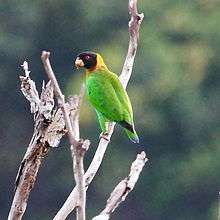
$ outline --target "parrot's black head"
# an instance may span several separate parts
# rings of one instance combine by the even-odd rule
[[[78,55],[75,61],[75,65],[77,68],[84,67],[87,69],[91,69],[96,67],[97,61],[97,54],[93,52],[87,51],[85,52],[83,52],[79,54]]]

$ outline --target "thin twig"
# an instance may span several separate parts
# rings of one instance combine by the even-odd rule
[[[138,44],[139,35],[139,31],[141,23],[144,17],[143,13],[139,14],[137,10],[137,0],[129,0],[129,12],[131,16],[131,20],[129,22],[129,33],[130,37],[128,49],[126,57],[120,77],[120,81],[126,89],[128,83],[131,76],[133,66]],[[114,130],[115,123],[109,123],[109,128],[107,140],[101,138],[97,148],[96,152],[90,165],[85,174],[85,184],[87,189],[89,185],[92,181],[96,174],[100,166],[102,161],[110,139]],[[69,214],[73,211],[76,206],[77,192],[75,187],[68,197],[63,205],[54,218],[54,220],[62,220],[66,219]]]
[[[106,220],[110,218],[110,216],[119,205],[119,204],[125,200],[127,196],[133,189],[145,164],[147,161],[146,155],[144,151],[140,153],[142,154],[138,154],[136,159],[132,164],[131,166],[129,175],[118,184],[113,191],[107,201],[106,207],[104,209],[100,214],[92,219],[93,220],[101,220],[105,219]]]
[[[64,115],[65,122],[67,129],[69,141],[71,146],[71,150],[73,159],[73,170],[75,181],[76,181],[77,195],[76,203],[75,204],[77,208],[77,220],[85,220],[85,213],[86,195],[84,175],[84,170],[83,161],[85,152],[88,148],[90,143],[87,139],[86,141],[80,140],[79,130],[79,126],[78,117],[79,111],[76,111],[74,117],[72,114],[72,124],[69,114],[65,101],[65,98],[60,88],[55,75],[52,69],[49,58],[50,53],[43,50],[41,58],[44,65],[45,70],[54,87],[55,94],[59,104],[60,105]],[[77,108],[79,109],[80,102],[78,99],[78,104]],[[82,99],[83,88],[81,91],[81,97]]]

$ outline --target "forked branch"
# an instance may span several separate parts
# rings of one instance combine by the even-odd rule
[[[132,71],[135,57],[137,49],[139,36],[139,31],[141,23],[144,17],[143,13],[139,14],[137,10],[137,0],[129,0],[129,13],[131,16],[129,23],[129,33],[130,37],[128,49],[122,71],[120,76],[120,80],[126,89],[128,83],[131,76]],[[89,185],[92,181],[96,174],[100,166],[104,156],[106,150],[109,143],[110,142],[102,138],[101,138],[94,156],[92,161],[90,165],[85,174],[85,184],[87,189]],[[62,220],[66,219],[69,214],[74,210],[76,202],[77,197],[77,193],[76,188],[74,188],[63,205],[54,218],[54,220]],[[115,123],[109,123],[108,139],[110,139],[114,130]]]

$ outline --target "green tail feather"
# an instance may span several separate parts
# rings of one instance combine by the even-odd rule
[[[139,138],[135,130],[134,129],[134,133],[126,129],[124,129],[127,135],[131,141],[135,143],[139,143]]]
[[[124,120],[119,122],[118,122],[124,129],[127,135],[131,141],[135,143],[139,143],[139,139],[137,134],[134,128],[133,122],[132,124],[127,122]]]

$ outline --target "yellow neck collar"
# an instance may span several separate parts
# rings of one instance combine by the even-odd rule
[[[104,61],[100,54],[97,53],[97,62],[96,66],[88,70],[87,69],[88,73],[94,72],[92,71],[98,70],[103,68],[104,69],[108,69],[105,63],[104,62]]]

